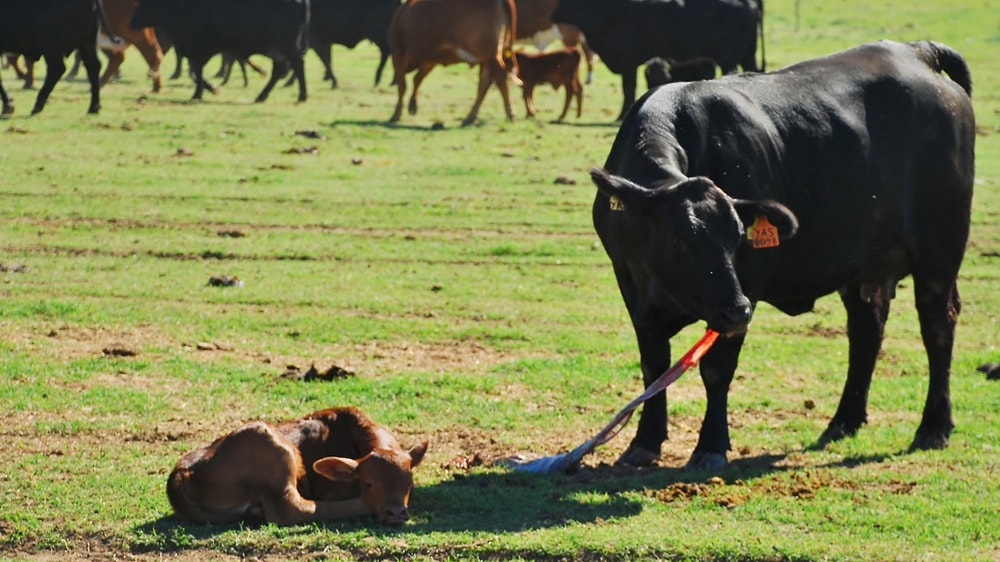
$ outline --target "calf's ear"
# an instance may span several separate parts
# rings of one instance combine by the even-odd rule
[[[772,200],[750,201],[752,200],[735,199],[733,204],[742,222],[748,229],[757,222],[760,217],[765,217],[771,225],[777,228],[780,240],[788,239],[795,235],[798,229],[798,220],[794,213],[784,205]]]
[[[422,461],[426,453],[428,446],[428,442],[427,441],[415,446],[408,451],[408,453],[411,459],[411,469],[416,468]]]
[[[652,201],[654,197],[654,192],[623,177],[614,175],[601,168],[592,168],[590,173],[592,179],[599,191],[609,197],[611,210],[641,214],[648,213]]]
[[[357,478],[356,474],[358,463],[352,459],[337,457],[325,457],[314,462],[313,469],[319,474],[331,480],[352,480]]]

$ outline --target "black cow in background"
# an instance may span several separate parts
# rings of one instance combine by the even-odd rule
[[[759,31],[763,50],[763,0],[560,0],[552,16],[554,22],[572,24],[581,29],[589,44],[611,71],[622,76],[624,100],[618,119],[622,119],[636,98],[636,71],[641,64],[654,57],[682,61],[703,58],[711,59],[726,74],[735,73],[740,66],[744,71],[758,71],[764,68],[763,60],[759,67],[756,62],[756,46]]]
[[[689,466],[713,470],[725,466],[730,445],[726,401],[755,303],[763,301],[792,316],[811,311],[817,298],[837,291],[847,311],[849,372],[839,405],[818,445],[855,434],[867,420],[868,393],[897,283],[910,274],[930,376],[923,416],[911,447],[918,449],[946,448],[953,425],[949,386],[954,333],[961,304],[956,281],[969,235],[976,139],[969,70],[959,53],[934,42],[897,43],[883,40],[765,74],[749,74],[661,86],[640,99],[627,114],[603,168],[591,172],[599,190],[592,209],[595,227],[611,261],[637,337],[644,380],[647,386],[671,365],[670,339],[685,326],[702,320],[722,335],[699,364],[708,399],[705,417]],[[664,392],[645,402],[634,440],[618,461],[640,466],[655,461],[668,431]]]
[[[711,59],[696,59],[688,61],[668,61],[659,57],[655,57],[645,63],[644,75],[647,83],[647,89],[674,82],[686,82],[712,79],[716,77],[716,65]]]
[[[109,29],[99,0],[0,0],[0,52],[20,53],[29,62],[44,58],[47,68],[45,80],[37,96],[32,115],[42,111],[55,85],[66,71],[64,59],[75,50],[80,52],[87,72],[91,95],[88,113],[94,114],[99,112],[100,69],[101,65],[97,55],[97,38],[100,20],[105,29]],[[0,81],[0,97],[3,115],[13,114],[14,109],[13,102]]]
[[[204,78],[204,64],[215,54],[226,53],[245,59],[254,53],[272,57],[273,67],[271,77],[255,101],[260,102],[266,100],[277,81],[291,69],[299,83],[298,101],[303,102],[307,97],[303,59],[310,12],[309,0],[139,0],[129,26],[136,28],[162,26],[173,40],[175,49],[187,58],[196,83],[193,99],[201,99],[205,88],[214,89]]]
[[[400,0],[312,0],[312,14],[309,30],[309,45],[317,54],[323,63],[326,72],[324,78],[330,80],[334,89],[339,85],[332,67],[331,47],[334,43],[353,49],[361,41],[367,39],[376,45],[380,51],[380,59],[376,71],[374,82],[376,86],[380,83],[382,74],[390,54],[388,38],[388,28],[394,14],[400,5]]]

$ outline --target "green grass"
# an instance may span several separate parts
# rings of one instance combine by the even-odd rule
[[[974,368],[998,359],[1000,219],[1000,32],[997,2],[867,4],[854,0],[803,3],[797,29],[793,0],[770,0],[765,15],[769,69],[880,38],[940,40],[961,50],[971,66],[979,131],[972,235],[960,280],[963,303],[953,365],[952,392],[957,426],[946,451],[907,453],[927,391],[926,365],[909,279],[898,293],[872,389],[868,424],[857,436],[819,451],[809,449],[837,406],[846,368],[844,316],[837,297],[822,298],[814,313],[793,318],[761,305],[748,338],[729,402],[734,445],[731,466],[717,475],[683,470],[705,409],[699,377],[685,376],[670,390],[671,436],[661,465],[644,471],[609,467],[635,428],[595,452],[578,475],[536,476],[483,465],[466,470],[457,461],[525,452],[552,454],[572,447],[591,435],[641,389],[634,338],[608,261],[591,227],[589,167],[603,163],[617,129],[621,82],[601,64],[585,95],[584,116],[553,125],[563,95],[537,90],[538,121],[526,120],[515,89],[516,122],[505,122],[498,93],[489,92],[476,127],[458,127],[473,100],[476,72],[463,66],[436,69],[423,85],[420,112],[388,127],[396,90],[370,87],[378,52],[370,43],[334,53],[340,89],[321,83],[318,59],[308,56],[309,102],[296,104],[293,90],[277,89],[265,104],[252,104],[263,78],[243,89],[238,79],[201,103],[191,103],[189,81],[167,81],[162,93],[150,95],[143,60],[130,53],[121,81],[104,89],[100,116],[85,116],[88,95],[83,81],[60,81],[43,114],[28,118],[36,92],[22,92],[9,70],[2,75],[17,100],[17,114],[0,122],[0,265],[28,267],[0,274],[0,560],[109,558],[382,560],[995,560],[1000,558],[1000,532],[993,520],[1000,500],[1000,392]],[[405,445],[431,440],[405,529],[384,529],[369,521],[251,529],[185,525],[173,517],[162,488],[178,456],[251,419],[285,420],[325,406],[356,404],[396,432]],[[304,368],[343,365],[358,376],[333,383],[303,383],[280,376],[289,364]],[[210,276],[237,275],[243,287],[209,287]],[[701,334],[696,326],[682,333],[676,347],[685,348]],[[294,134],[306,128],[326,135],[323,141]],[[313,145],[316,154],[286,153]]]

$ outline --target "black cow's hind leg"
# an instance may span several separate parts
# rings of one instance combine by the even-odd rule
[[[45,59],[47,68],[46,76],[42,87],[38,94],[34,108],[32,110],[32,115],[39,113],[43,110],[47,100],[55,85],[65,72],[66,68],[65,64],[61,55],[57,53],[45,55]]]
[[[700,363],[701,376],[706,390],[707,402],[706,411],[700,432],[698,443],[687,465],[688,469],[715,470],[724,468],[727,463],[727,453],[731,448],[728,426],[728,392],[736,370],[740,351],[745,338],[745,333],[736,336],[719,338]]]
[[[950,374],[955,328],[961,305],[959,294],[954,279],[949,282],[927,281],[914,275],[916,304],[920,323],[923,342],[927,352],[930,372],[929,386],[921,423],[910,449],[942,449],[948,446],[951,431],[954,426],[950,396]]]
[[[623,93],[624,97],[622,109],[617,119],[619,121],[623,120],[631,106],[635,101],[636,97],[637,77],[636,79],[637,68],[632,68],[622,72],[622,77]]]
[[[847,377],[841,399],[835,414],[814,447],[820,448],[831,442],[854,435],[867,420],[868,394],[876,361],[884,338],[884,329],[888,316],[895,283],[888,282],[882,286],[853,284],[841,290],[840,296],[847,313],[847,329],[849,344],[849,364]]]
[[[0,112],[0,115],[8,115],[13,114],[14,110],[13,102],[14,100],[8,94],[7,90],[3,86],[1,78],[0,81],[0,101],[2,101],[2,112]]]
[[[267,99],[271,91],[279,79],[285,75],[288,71],[288,66],[286,62],[279,58],[274,58],[271,76],[263,89],[254,101],[260,103]]]
[[[88,48],[81,48],[79,51],[87,76],[90,87],[91,98],[88,113],[93,114],[97,114],[100,109],[100,92],[101,64],[97,54],[96,46],[92,47],[88,46]]]

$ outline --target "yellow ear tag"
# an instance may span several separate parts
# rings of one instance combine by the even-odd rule
[[[776,247],[780,245],[778,229],[770,223],[766,216],[760,214],[751,226],[747,231],[747,238],[751,241],[752,247],[756,249]]]
[[[611,196],[609,202],[610,209],[614,211],[624,211],[625,207],[624,203],[616,196]]]

